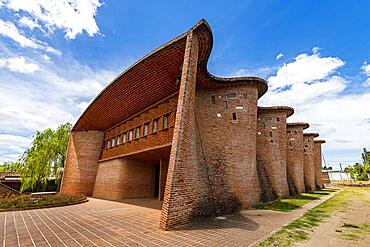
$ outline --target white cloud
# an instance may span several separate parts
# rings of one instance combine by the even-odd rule
[[[340,58],[330,57],[323,57],[318,53],[319,49],[315,48],[312,55],[302,54],[298,55],[292,62],[283,65],[279,68],[274,76],[269,77],[268,81],[270,85],[269,91],[263,96],[259,103],[261,105],[287,105],[292,106],[295,110],[294,115],[289,118],[287,122],[301,121],[310,123],[311,128],[306,131],[314,131],[320,133],[320,138],[324,139],[328,142],[323,146],[324,150],[328,150],[331,154],[336,153],[336,155],[332,155],[328,161],[337,162],[344,161],[338,150],[347,150],[357,150],[361,151],[362,147],[369,145],[370,129],[370,108],[365,106],[370,105],[370,92],[366,90],[359,94],[351,94],[345,93],[347,88],[353,87],[355,82],[350,81],[344,77],[338,75],[338,69],[345,64]],[[364,65],[361,70],[366,73],[368,67]]]
[[[278,60],[284,57],[285,56],[281,53],[280,53],[276,56],[276,60]]]
[[[19,22],[22,26],[30,28],[31,30],[35,30],[33,29],[37,28],[41,30],[43,30],[39,24],[37,22],[30,18],[24,16],[19,19]]]
[[[20,33],[16,26],[11,22],[7,21],[4,21],[0,19],[0,35],[7,37],[11,39],[23,47],[39,48],[39,45],[33,40],[28,38],[21,34]]]
[[[44,54],[43,56],[42,54],[42,58],[46,61],[50,61],[50,57],[48,55]]]
[[[97,10],[101,5],[99,0],[39,0],[28,1],[22,0],[4,0],[4,4],[7,8],[19,13],[24,12],[31,16],[40,23],[42,23],[51,33],[57,29],[62,29],[65,33],[65,37],[69,39],[74,39],[76,36],[84,31],[90,36],[94,36],[100,32],[95,20],[95,15],[97,14]]]
[[[362,68],[363,73],[367,75],[368,76],[370,76],[370,64],[367,64],[367,62],[365,62],[362,67],[361,70]]]
[[[365,88],[366,87],[370,87],[370,78],[367,78],[365,82],[364,83]]]
[[[22,56],[18,56],[20,57],[4,58],[0,58],[0,68],[3,67],[5,67],[12,71],[22,73],[32,73],[39,70],[39,66],[36,64],[27,62],[25,58]]]
[[[318,54],[320,49],[319,47],[314,47],[313,46],[312,51],[314,54]]]
[[[32,39],[28,38],[22,34],[14,24],[14,23],[8,21],[4,21],[0,19],[0,35],[7,37],[11,39],[22,47],[29,47],[31,48],[44,50],[46,51],[60,56],[61,52],[49,46],[45,43],[33,38]]]
[[[332,57],[320,57],[320,54],[315,53],[311,55],[306,54],[302,54],[298,55],[292,63],[285,64],[278,70],[276,75],[272,76],[268,79],[269,83],[270,91],[278,88],[282,88],[286,86],[290,86],[294,84],[307,83],[323,79],[330,75],[339,68],[345,64],[341,59]]]

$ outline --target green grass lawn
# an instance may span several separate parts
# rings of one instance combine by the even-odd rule
[[[10,195],[0,196],[0,210],[13,209],[24,209],[29,208],[46,206],[55,205],[66,205],[78,202],[84,201],[87,197],[81,196],[63,195],[59,194],[53,195],[46,195],[39,197],[32,197],[31,195],[15,194]]]
[[[257,209],[272,210],[276,211],[289,212],[293,210],[301,207],[311,201],[318,199],[324,195],[327,195],[333,192],[334,192],[334,190],[324,189],[312,192],[302,193],[295,196],[291,198],[281,199],[276,201],[264,203],[261,203],[254,206]]]
[[[363,196],[364,192],[359,188],[351,188],[347,187],[342,189],[340,192],[324,202],[308,211],[301,217],[294,221],[277,232],[261,243],[257,245],[262,247],[266,246],[294,246],[297,242],[307,240],[310,238],[310,233],[313,232],[314,228],[324,221],[326,219],[336,212],[344,211],[349,203],[355,198]],[[366,232],[369,231],[368,225],[360,226],[358,228],[348,225],[342,227],[350,229],[353,231],[362,231]],[[355,234],[352,232],[343,233],[343,237],[351,238]],[[343,230],[337,230],[341,232]]]

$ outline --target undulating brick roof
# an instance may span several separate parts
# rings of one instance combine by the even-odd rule
[[[309,124],[304,122],[295,122],[291,123],[287,123],[287,126],[292,126],[290,127],[299,126],[303,126],[303,129],[305,129],[309,128]]]
[[[272,106],[266,107],[262,106],[258,106],[258,113],[262,113],[277,112],[286,112],[287,116],[288,117],[294,114],[294,109],[292,107],[286,106]]]
[[[198,73],[197,71],[197,88],[206,89],[211,89],[230,86],[249,84],[255,85],[258,89],[259,98],[267,91],[267,84],[265,80],[257,77],[247,77],[221,78],[211,75],[207,69],[207,64],[213,44],[213,38],[211,29],[205,20],[202,20],[190,30],[148,54],[127,69],[112,81],[95,99],[89,106],[78,120],[73,129],[74,131],[83,130],[105,130],[131,116],[147,108],[156,102],[178,91],[184,53],[187,36],[188,32],[194,32],[198,38],[199,44]]]

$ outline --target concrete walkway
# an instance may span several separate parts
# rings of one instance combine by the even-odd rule
[[[289,213],[278,212],[263,210],[247,210],[231,215],[216,218],[184,226],[177,230],[166,232],[158,229],[160,214],[160,204],[156,201],[149,199],[126,200],[122,202],[114,202],[90,198],[89,202],[77,205],[45,209],[41,209],[0,213],[0,245],[5,246],[250,246],[263,239],[279,229],[284,225],[301,216],[306,211],[332,196],[332,194],[313,201],[301,208]]]

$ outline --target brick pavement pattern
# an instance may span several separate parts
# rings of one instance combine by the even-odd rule
[[[183,226],[172,231],[163,231],[159,229],[158,224],[161,212],[159,200],[149,199],[127,199],[122,202],[117,202],[91,198],[88,202],[77,205],[33,210],[0,212],[0,243],[3,247],[26,246],[150,246],[249,246],[265,238],[270,234],[289,222],[300,216],[308,209],[320,203],[325,197],[304,206],[304,208],[288,213],[277,212],[265,210],[247,210],[217,218],[213,218]]]

